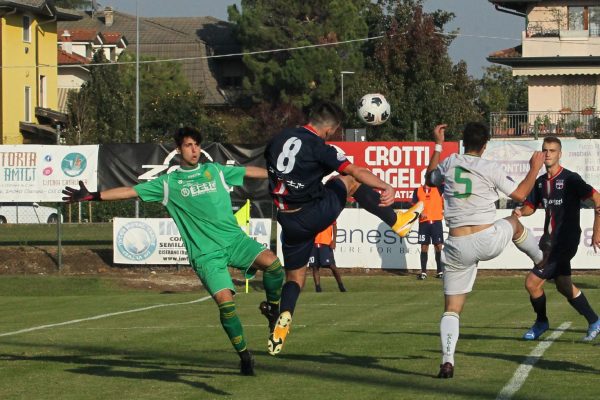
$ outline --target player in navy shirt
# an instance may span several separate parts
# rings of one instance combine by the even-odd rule
[[[543,286],[546,279],[554,279],[557,289],[579,313],[585,317],[589,325],[587,334],[582,340],[591,342],[600,332],[600,321],[584,294],[571,281],[571,260],[576,254],[581,235],[580,218],[581,201],[592,199],[595,206],[595,215],[592,240],[594,251],[600,248],[600,195],[576,173],[561,167],[560,162],[562,145],[559,139],[554,137],[545,137],[542,148],[545,155],[545,165],[548,173],[537,178],[536,183],[525,204],[520,210],[515,210],[516,214],[526,216],[533,214],[537,208],[543,207],[546,212],[543,235],[539,245],[544,251],[547,261],[531,271],[526,277],[526,287],[529,293],[532,306],[537,315],[536,322],[522,337],[526,340],[535,340],[550,327],[546,313],[546,299]]]
[[[278,210],[277,219],[283,229],[281,238],[286,278],[282,291],[280,310],[272,310],[261,302],[261,310],[270,321],[277,320],[269,339],[269,352],[274,355],[280,352],[290,327],[292,315],[301,290],[304,285],[307,264],[313,247],[315,236],[335,221],[345,206],[346,198],[351,194],[363,208],[379,217],[401,236],[406,235],[422,210],[422,203],[418,203],[405,213],[396,214],[390,206],[394,201],[394,191],[392,187],[371,173],[368,169],[355,166],[324,141],[340,127],[343,116],[341,108],[334,103],[326,102],[314,107],[309,117],[309,123],[301,127],[286,129],[274,137],[266,146],[265,155],[269,179],[269,189]],[[321,179],[335,171],[343,175],[336,179],[331,179],[324,185]],[[381,195],[372,189],[382,190]]]

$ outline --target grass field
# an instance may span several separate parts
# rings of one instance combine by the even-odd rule
[[[121,288],[114,280],[76,277],[18,277],[0,276],[0,399],[9,399],[417,399],[494,399],[540,342],[524,342],[519,338],[534,319],[521,277],[480,277],[461,318],[461,336],[457,347],[455,379],[443,380],[434,379],[440,361],[438,327],[442,301],[440,280],[416,281],[413,276],[345,276],[347,293],[338,293],[331,278],[323,278],[324,293],[316,294],[310,281],[299,302],[291,334],[281,355],[273,358],[266,353],[266,322],[256,309],[264,294],[255,291],[237,296],[239,313],[245,326],[248,341],[256,356],[256,378],[238,375],[238,360],[220,326],[215,306],[210,299],[189,303],[206,297],[206,293],[161,293]],[[597,399],[600,388],[600,346],[578,342],[588,325],[553,288],[547,287],[550,321],[553,328],[569,320],[573,325],[550,345],[533,367],[514,399]],[[575,277],[593,305],[600,309],[600,275]],[[26,329],[153,306],[165,306],[28,331]]]

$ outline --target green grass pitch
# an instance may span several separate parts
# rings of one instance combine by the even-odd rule
[[[275,358],[266,353],[267,326],[257,307],[264,294],[255,290],[248,294],[240,293],[236,299],[249,344],[256,357],[256,377],[239,376],[237,358],[220,326],[217,311],[212,300],[183,304],[207,296],[205,291],[163,294],[144,290],[123,289],[109,279],[81,277],[0,277],[0,399],[423,399],[495,399],[538,343],[519,340],[534,318],[521,276],[502,277],[480,276],[461,316],[461,334],[457,349],[455,379],[441,380],[435,378],[440,362],[439,325],[443,299],[440,280],[417,281],[414,276],[345,276],[348,293],[339,293],[332,278],[323,278],[324,293],[315,293],[310,277],[299,301],[290,336],[281,354]],[[514,399],[597,399],[600,388],[600,343],[580,343],[587,324],[549,284],[547,288],[549,316],[552,328],[571,320],[572,326],[553,342],[534,366]],[[600,309],[600,275],[574,277],[596,309]],[[153,306],[161,304],[171,305],[30,331],[26,329]]]

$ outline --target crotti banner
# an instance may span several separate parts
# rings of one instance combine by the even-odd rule
[[[337,267],[346,268],[401,269],[420,269],[420,246],[418,242],[418,223],[406,238],[399,238],[390,228],[376,217],[362,209],[345,209],[337,220],[337,227],[336,248],[334,252]],[[585,209],[581,211],[582,233],[577,254],[572,261],[573,269],[597,269],[600,264],[600,253],[596,253],[591,245],[591,241],[593,230],[593,210]],[[479,269],[528,269],[532,267],[532,263],[528,257],[517,249],[512,241],[501,255],[494,259],[479,263]],[[523,224],[531,229],[538,240],[543,233],[544,215],[544,210],[539,210],[531,216],[519,219]],[[430,246],[427,268],[435,271],[434,246]],[[513,210],[498,210],[496,217],[501,218],[509,216]],[[282,257],[281,244],[278,242],[278,255]],[[444,238],[447,238],[448,231],[444,223]],[[278,224],[278,234],[282,229]]]
[[[113,223],[113,256],[115,264],[185,265],[189,265],[187,252],[175,222],[169,218],[153,218],[145,219],[123,218],[114,218]],[[266,248],[270,248],[271,230],[271,219],[250,219],[249,235]]]
[[[83,180],[90,190],[96,190],[97,183],[98,145],[74,146],[40,145],[1,145],[0,150],[0,202],[23,202],[62,201],[62,191],[65,186],[77,186],[79,180]]]
[[[403,202],[408,202],[412,200],[413,191],[424,182],[424,176],[432,154],[433,154],[434,142],[329,142],[340,152],[344,153],[353,164],[367,168],[380,178],[396,189],[395,196],[396,201]],[[441,160],[453,153],[458,152],[458,142],[446,142],[443,146]]]

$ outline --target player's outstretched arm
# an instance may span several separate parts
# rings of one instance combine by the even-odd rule
[[[246,170],[245,177],[251,178],[266,179],[268,178],[268,174],[266,169],[264,168],[252,166],[245,166]]]
[[[76,202],[89,201],[114,200],[122,200],[137,197],[137,192],[131,187],[121,187],[99,192],[90,192],[82,181],[79,181],[79,189],[66,186],[62,192],[64,196],[63,201],[70,203]]]
[[[447,124],[440,124],[435,127],[433,132],[436,145],[435,144],[434,152],[431,158],[427,169],[427,173],[432,173],[430,172],[436,169],[439,163],[441,151],[442,146],[445,140],[445,131],[447,127]]]
[[[544,163],[545,156],[543,152],[539,151],[535,151],[532,156],[530,160],[530,169],[525,177],[519,184],[517,187],[509,196],[512,200],[519,202],[523,202],[534,187],[537,176]]]

